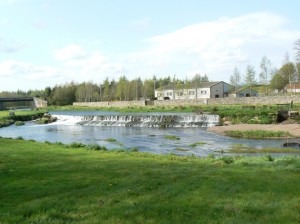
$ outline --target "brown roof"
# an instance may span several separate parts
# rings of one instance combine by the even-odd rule
[[[290,84],[286,85],[286,87],[284,88],[289,89],[300,89],[300,84],[298,83],[294,83],[296,84]]]
[[[217,84],[222,82],[223,81],[218,81],[216,82],[201,82],[197,83],[197,87],[198,88],[209,88]],[[171,90],[179,88],[175,85],[171,84],[168,85],[164,86],[157,89],[155,89],[159,91],[164,90]],[[195,88],[196,86],[194,83],[190,83],[188,84],[181,84],[181,89],[188,89]]]

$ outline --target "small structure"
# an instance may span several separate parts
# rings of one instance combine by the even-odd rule
[[[239,89],[232,94],[235,97],[257,97],[259,95],[258,91],[255,90],[251,88],[247,87],[243,87]]]
[[[217,81],[219,82],[206,82],[196,83],[182,84],[174,85],[172,84],[161,87],[155,90],[155,98],[159,100],[169,100],[169,99],[173,100],[196,99],[220,98],[228,97],[229,93],[233,88],[233,86],[229,84],[222,81]]]
[[[1,96],[0,101],[0,110],[8,109],[11,108],[15,109],[30,108],[38,108],[47,107],[47,101],[34,97],[16,97],[2,98]]]

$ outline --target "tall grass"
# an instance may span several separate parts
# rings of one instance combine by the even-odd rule
[[[281,131],[273,131],[255,130],[250,130],[244,131],[232,130],[230,131],[225,131],[225,134],[228,136],[236,138],[246,138],[255,139],[274,138],[282,138],[291,137],[292,135],[287,132]]]

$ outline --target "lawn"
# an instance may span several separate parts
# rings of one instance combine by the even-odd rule
[[[300,158],[295,156],[277,158],[270,160],[270,156],[250,157],[197,158],[192,156],[184,157],[169,155],[164,156],[137,152],[93,150],[85,148],[71,148],[61,144],[51,144],[28,141],[0,138],[0,223],[150,223],[265,223],[300,223]]]

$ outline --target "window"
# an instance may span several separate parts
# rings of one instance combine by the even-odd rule
[[[207,94],[207,91],[206,90],[202,90],[201,93],[201,95],[203,95]]]
[[[173,95],[172,92],[167,92],[167,96],[172,96]]]
[[[189,95],[195,95],[195,91],[189,91]]]
[[[183,96],[183,92],[180,91],[178,92],[177,93],[178,96]]]

